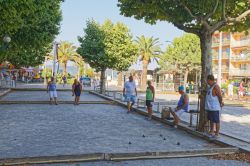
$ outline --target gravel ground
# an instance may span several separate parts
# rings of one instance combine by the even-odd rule
[[[135,114],[127,114],[125,108],[115,105],[81,105],[77,106],[61,104],[57,106],[53,105],[35,105],[1,105],[0,115],[0,158],[32,156],[64,155],[69,154],[77,154],[103,152],[134,152],[157,151],[172,151],[179,150],[202,149],[211,148],[216,146],[201,139],[196,138],[186,132],[174,129],[154,121],[145,120],[142,116]],[[176,145],[179,141],[180,145]]]

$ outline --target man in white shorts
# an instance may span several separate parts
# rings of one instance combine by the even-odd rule
[[[50,104],[53,104],[53,98],[56,106],[57,104],[58,106],[57,99],[57,94],[56,87],[56,83],[53,76],[52,78],[51,76],[51,81],[48,82],[47,89],[47,94],[49,91],[50,100]]]
[[[184,86],[179,86],[178,90],[181,95],[180,99],[179,100],[176,108],[172,109],[171,108],[171,112],[174,118],[174,127],[177,128],[178,123],[179,125],[181,115],[185,112],[188,112],[189,100],[189,96],[184,91]]]
[[[133,76],[130,76],[129,79],[129,81],[125,82],[123,90],[123,95],[125,99],[125,100],[127,103],[128,109],[127,113],[130,113],[132,107],[135,103],[136,98],[137,94],[137,91],[135,82],[133,80]]]

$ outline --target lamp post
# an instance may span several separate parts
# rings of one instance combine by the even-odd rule
[[[55,77],[55,74],[56,62],[58,51],[58,47],[59,43],[55,42],[54,41],[54,45],[53,52],[54,50],[53,57],[53,65],[52,72],[52,76]]]

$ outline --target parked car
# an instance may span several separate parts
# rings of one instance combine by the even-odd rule
[[[83,77],[83,81],[82,82],[84,86],[91,86],[91,78],[87,77]]]

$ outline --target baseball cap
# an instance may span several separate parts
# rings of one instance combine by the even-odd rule
[[[180,86],[179,86],[178,90],[180,91],[184,91],[184,86],[182,85]]]

